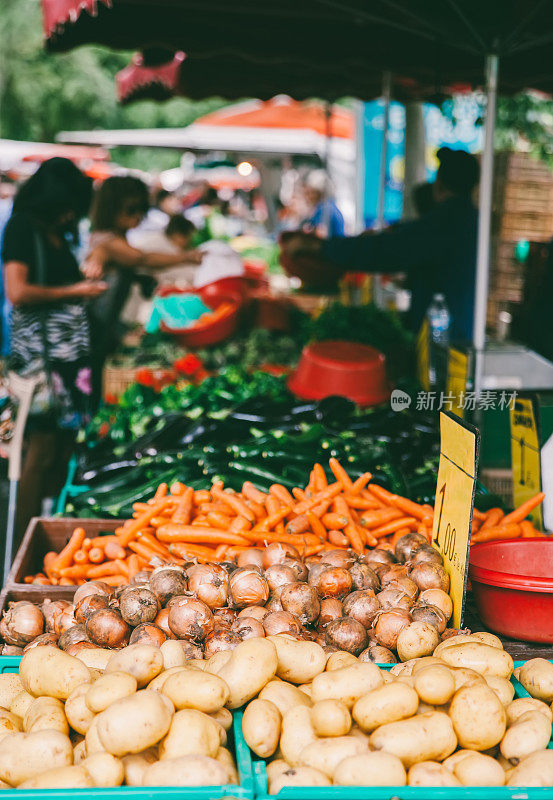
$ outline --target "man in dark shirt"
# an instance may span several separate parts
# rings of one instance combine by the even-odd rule
[[[479,167],[475,157],[463,151],[441,148],[437,154],[440,164],[434,186],[435,206],[416,220],[399,224],[380,233],[343,238],[334,237],[324,240],[292,234],[282,242],[282,261],[287,271],[301,278],[306,284],[320,285],[336,279],[345,271],[393,273],[407,273],[407,286],[412,294],[409,322],[413,330],[418,330],[434,293],[444,293],[451,315],[450,335],[454,339],[468,340],[472,338],[475,282],[478,214],[472,200],[472,193],[479,179]]]

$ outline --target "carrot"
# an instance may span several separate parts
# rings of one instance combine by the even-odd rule
[[[240,499],[235,493],[225,492],[218,484],[214,484],[212,488],[212,496],[215,497],[228,505],[236,514],[244,517],[253,524],[257,523],[255,515],[242,499]]]
[[[371,483],[368,488],[369,492],[375,497],[386,505],[388,506],[392,505],[391,498],[395,496],[387,490],[380,486]]]
[[[283,520],[290,512],[290,508],[284,507],[279,509],[279,511],[256,524],[252,530],[252,533],[257,532],[261,532],[270,530]]]
[[[195,490],[194,493],[194,505],[198,505],[204,502],[209,502],[211,499],[211,493],[207,490]]]
[[[401,513],[398,509],[392,508],[385,508],[372,511],[368,511],[361,515],[360,519],[360,523],[363,527],[372,528],[377,527],[383,524],[399,518],[403,515]]]
[[[29,584],[33,583],[33,581],[39,577],[38,573],[37,575],[33,577],[32,575],[26,576],[24,577],[23,581],[25,584]]]
[[[89,550],[88,555],[90,563],[98,564],[102,562],[105,557],[104,550],[99,547],[94,547]]]
[[[172,498],[167,498],[163,497],[146,511],[142,513],[139,517],[132,521],[127,527],[119,528],[115,532],[122,547],[126,547],[137,535],[140,530],[148,525],[153,518],[155,517],[172,502]]]
[[[85,564],[83,565],[75,565],[66,567],[61,569],[60,574],[61,578],[88,578],[88,570],[91,568],[89,564]]]
[[[323,490],[317,493],[311,498],[306,498],[295,505],[294,512],[298,515],[304,513],[308,510],[310,510],[322,502],[335,497],[342,491],[342,483],[338,481],[337,482],[329,485]]]
[[[290,493],[285,487],[280,484],[272,484],[269,491],[271,495],[275,496],[281,503],[287,506],[292,506],[294,503],[294,499]]]
[[[123,566],[128,569],[121,560],[115,560],[115,561],[95,566],[91,566],[85,567],[86,571],[86,577],[90,579],[103,578],[106,576],[121,574],[125,574],[122,568]]]
[[[357,528],[353,522],[349,522],[344,531],[345,534],[349,540],[353,549],[356,553],[361,554],[364,552],[364,544],[360,534],[357,529]]]
[[[345,528],[348,523],[348,516],[334,512],[330,512],[323,515],[322,520],[323,525],[330,529],[341,529]]]
[[[140,564],[138,556],[135,552],[128,559],[127,563],[128,565],[128,575],[129,583],[133,579],[136,574],[140,571]]]
[[[168,557],[170,553],[167,547],[159,541],[156,537],[151,534],[141,533],[139,536],[137,542],[148,545],[151,549],[156,550],[161,557]]]
[[[487,513],[490,513],[488,512],[480,512],[477,508],[473,509],[473,517],[482,522],[487,518]]]
[[[520,524],[521,537],[526,538],[535,538],[535,528],[530,520],[523,520]]]
[[[170,488],[170,494],[174,496],[181,496],[188,488],[182,483],[177,481],[172,484]]]
[[[353,483],[348,475],[336,458],[330,458],[329,461],[329,466],[335,477],[342,485],[343,489],[348,491],[351,493],[353,487]]]
[[[90,550],[93,545],[91,539],[87,537],[87,538],[84,539],[81,550],[82,549],[87,552]]]
[[[160,555],[158,551],[147,544],[139,541],[129,542],[129,549],[136,553],[145,559],[146,563],[151,563],[152,559],[155,558],[161,559],[165,557]]]
[[[255,516],[257,521],[265,517],[266,513],[264,504],[256,503],[258,502],[248,499],[247,498],[245,502],[247,507],[251,509]]]
[[[391,505],[397,508],[405,514],[416,518],[417,519],[421,520],[428,514],[421,505],[399,495],[392,495],[390,499]]]
[[[75,582],[71,579],[66,577],[62,577],[60,580],[59,585],[71,586],[75,586]]]
[[[399,518],[386,523],[376,528],[371,529],[372,535],[378,538],[392,534],[403,528],[410,530],[419,522],[413,517],[407,517],[403,516]]]
[[[349,545],[349,541],[342,531],[338,530],[328,530],[328,541],[334,545],[342,547],[346,547]]]
[[[426,525],[424,523],[420,522],[417,526],[416,532],[425,537],[429,543],[430,543],[432,535],[432,531],[428,529]]]
[[[325,472],[321,464],[315,462],[313,470],[315,490],[320,491],[324,489],[328,484]]]
[[[225,544],[223,544],[218,547],[217,547],[214,553],[214,560],[219,561],[223,561],[229,546]]]
[[[110,586],[116,587],[124,585],[128,582],[127,576],[123,574],[119,574],[117,575],[108,575],[102,577],[102,582],[107,584]]]
[[[393,535],[390,542],[392,552],[394,552],[396,546],[398,542],[402,537],[410,532],[410,530],[408,527],[404,527],[398,529]]]
[[[86,534],[83,528],[77,527],[74,531],[65,547],[62,550],[51,567],[53,573],[60,573],[63,568],[67,567],[72,563],[74,554],[77,550],[81,549]]]
[[[248,520],[241,516],[236,516],[232,521],[229,527],[229,533],[240,533],[245,530],[248,530],[252,527]]]
[[[103,549],[108,542],[117,542],[117,537],[114,535],[105,535],[101,536],[97,536],[90,539],[92,547],[99,547]]]
[[[325,541],[327,538],[327,530],[324,525],[319,519],[312,511],[308,511],[306,515],[312,532],[322,541]]]
[[[166,496],[167,494],[168,487],[166,483],[161,483],[157,488],[153,498],[153,503],[155,503]]]
[[[157,535],[160,541],[169,543],[176,542],[203,543],[238,545],[247,545],[249,541],[244,536],[223,531],[217,528],[208,527],[176,525],[170,523],[157,530]]]
[[[503,518],[502,524],[519,523],[527,517],[531,511],[543,502],[545,495],[543,492],[539,492],[531,498],[523,503],[517,508]]]
[[[350,492],[349,490],[350,495],[354,496],[360,493],[362,490],[371,479],[373,474],[366,472],[354,481],[352,485]]]
[[[110,541],[105,544],[104,550],[105,554],[108,559],[122,559],[126,557],[126,552],[124,548],[116,541]]]
[[[358,510],[369,510],[381,508],[381,504],[376,499],[371,497],[369,498],[358,496],[354,496],[350,494],[343,494],[344,498],[349,506]]]
[[[286,534],[299,534],[303,533],[308,530],[310,526],[309,521],[307,514],[301,514],[296,517],[292,520],[286,525]]]
[[[221,513],[212,511],[206,515],[207,522],[213,527],[226,531],[229,527],[231,523],[232,518]]]
[[[327,499],[311,509],[312,512],[316,517],[321,518],[325,514],[326,514],[332,503],[332,499]]]
[[[39,585],[53,585],[52,581],[46,577],[38,576],[33,579],[32,580],[32,584]],[[68,579],[61,579],[64,580],[70,580]],[[68,584],[63,584],[66,585]]]
[[[85,550],[81,549],[76,551],[73,557],[74,564],[81,564],[88,563],[89,559],[88,554]]]
[[[170,545],[170,550],[172,554],[186,559],[191,557],[200,559],[204,561],[212,561],[214,550],[208,547],[180,542],[175,542]]]
[[[521,534],[520,524],[516,523],[512,523],[505,524],[504,521],[507,518],[504,518],[501,525],[481,530],[474,534],[471,538],[473,543],[477,543],[508,538],[518,538]]]
[[[504,516],[504,512],[500,507],[490,509],[486,514],[485,518],[480,527],[480,530],[488,528],[497,526]],[[474,517],[474,510],[473,512],[473,519]]]
[[[242,493],[246,499],[255,501],[256,503],[263,504],[266,502],[268,495],[263,492],[259,491],[251,482],[247,481],[243,483],[242,489]]]
[[[47,577],[50,578],[52,577],[52,568],[54,564],[57,559],[58,555],[55,551],[49,551],[44,557],[43,563],[44,571]]]
[[[172,515],[171,520],[176,523],[188,524],[190,520],[194,496],[194,490],[187,486],[182,493]]]

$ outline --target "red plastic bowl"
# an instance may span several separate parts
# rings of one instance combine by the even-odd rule
[[[471,546],[469,570],[472,588],[482,621],[490,630],[517,640],[541,643],[553,643],[553,542],[553,538],[501,540],[478,544]]]
[[[298,367],[288,381],[289,390],[303,399],[318,400],[328,396],[339,395],[346,397],[363,406],[375,405],[386,401],[390,395],[390,389],[387,381],[384,355],[370,346],[344,341],[325,341],[310,344],[304,348]]]
[[[182,346],[189,348],[199,348],[213,345],[230,337],[234,334],[237,328],[242,300],[241,294],[215,286],[217,282],[200,289],[185,289],[173,287],[160,287],[158,294],[162,296],[179,293],[194,293],[199,295],[205,304],[214,310],[225,301],[234,304],[234,310],[226,316],[207,326],[202,326],[200,330],[187,329],[172,329],[168,327],[161,321],[159,330],[173,335]]]

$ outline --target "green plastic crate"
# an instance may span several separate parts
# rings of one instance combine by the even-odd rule
[[[264,760],[254,756],[253,763],[254,790],[256,800],[547,800],[553,799],[553,788],[485,787],[413,787],[406,786],[388,787],[341,786],[322,787],[291,787],[283,789],[276,795],[268,795],[266,766]],[[516,697],[531,697],[522,685],[513,676],[512,680]],[[392,665],[377,665],[384,669],[390,669]],[[515,667],[521,666],[524,661],[515,661]],[[553,742],[549,742],[549,748],[553,749]]]
[[[101,789],[97,788],[81,789],[22,790],[18,789],[2,790],[2,800],[21,798],[39,800],[72,800],[76,797],[93,800],[113,800],[117,798],[124,800],[216,800],[222,797],[234,797],[243,800],[253,800],[254,796],[253,776],[251,755],[242,733],[242,712],[233,712],[233,731],[235,758],[240,780],[240,785],[229,785],[202,787],[121,787]],[[21,657],[17,656],[1,656],[0,661],[0,673],[11,672],[17,674]]]

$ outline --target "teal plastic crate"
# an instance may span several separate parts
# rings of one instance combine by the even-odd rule
[[[64,514],[69,499],[88,490],[88,486],[78,485],[74,485],[73,482],[78,466],[77,458],[74,454],[69,461],[67,476],[65,483],[58,496],[55,506],[55,514]]]
[[[76,797],[93,800],[113,800],[117,797],[123,800],[216,800],[222,797],[234,797],[243,800],[253,800],[254,794],[253,772],[251,754],[242,734],[242,712],[234,712],[232,729],[236,764],[239,776],[240,785],[227,785],[203,787],[121,787],[101,789],[97,788],[85,789],[28,790],[12,789],[2,791],[3,800],[22,798],[38,800],[72,800]],[[11,672],[17,674],[21,657],[17,656],[2,656],[0,660],[0,673]]]
[[[290,787],[283,789],[276,795],[268,793],[266,766],[265,761],[254,755],[252,760],[253,766],[254,790],[256,800],[546,800],[553,800],[553,788],[485,787],[412,787],[407,786],[387,787],[347,786],[313,787]],[[519,681],[512,677],[516,697],[531,697]],[[378,664],[380,668],[389,670],[394,665]],[[524,661],[515,661],[515,668],[521,666]],[[553,741],[548,747],[553,750]]]

